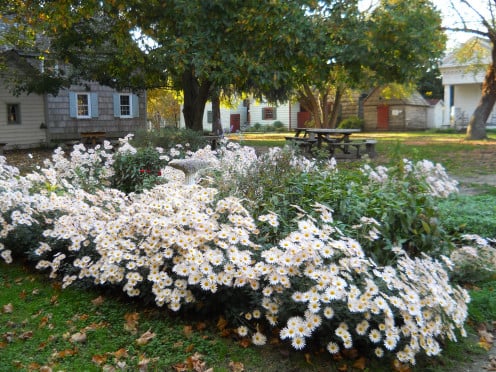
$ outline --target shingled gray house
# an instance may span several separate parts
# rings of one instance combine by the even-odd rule
[[[32,73],[34,68],[43,68],[37,65],[36,59],[29,61],[29,57],[12,50],[0,53],[0,63],[3,67],[0,71],[0,144],[4,144],[5,149],[34,147],[51,142],[62,142],[72,140],[83,140],[87,137],[91,138],[93,134],[97,134],[101,138],[118,138],[146,127],[146,92],[118,91],[94,82],[85,82],[80,85],[74,85],[66,89],[61,89],[56,95],[48,94],[24,94],[14,95],[9,85],[10,75],[13,71],[17,73],[26,74]]]

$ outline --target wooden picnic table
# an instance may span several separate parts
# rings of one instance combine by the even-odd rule
[[[376,156],[375,146],[378,141],[371,139],[352,140],[351,138],[352,134],[362,132],[358,129],[346,129],[310,128],[306,128],[305,131],[304,137],[315,140],[318,148],[322,148],[323,144],[326,144],[329,151],[330,156],[335,157],[336,155],[336,150],[339,150],[342,154],[356,158],[361,158],[362,154],[366,154],[372,158]]]
[[[350,136],[354,133],[358,133],[361,131],[358,129],[340,129],[318,128],[306,128],[306,132],[310,138],[316,137],[317,141],[317,145],[320,149],[323,143],[329,143],[350,142]]]

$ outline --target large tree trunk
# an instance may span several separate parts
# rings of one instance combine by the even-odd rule
[[[471,117],[467,128],[466,137],[467,140],[478,140],[487,138],[486,123],[493,108],[496,101],[496,50],[493,42],[492,55],[492,61],[486,72],[484,81],[482,87],[482,94],[478,104]]]
[[[319,97],[319,93],[308,85],[304,85],[303,90],[299,92],[300,98],[300,102],[304,109],[311,113],[313,122],[315,128],[322,128],[322,119],[323,117]]]
[[[183,73],[182,81],[182,85],[184,96],[184,101],[183,112],[186,128],[187,128],[197,131],[203,131],[203,116],[205,107],[209,94],[211,83],[209,82],[204,82],[200,84],[194,74],[193,70],[190,68]]]
[[[221,122],[220,103],[220,98],[219,93],[217,89],[213,89],[211,97],[212,105],[212,130],[213,134],[218,135],[222,135],[223,131]]]
[[[339,87],[337,87],[336,90],[335,97],[331,112],[329,114],[329,122],[328,127],[331,128],[335,128],[336,126],[340,108],[342,96],[343,96],[343,90]]]

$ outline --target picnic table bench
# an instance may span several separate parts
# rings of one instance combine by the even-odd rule
[[[96,145],[97,141],[102,141],[102,139],[106,137],[106,132],[104,131],[92,131],[90,132],[80,132],[81,141],[84,143],[91,143],[92,145]]]
[[[375,148],[377,141],[372,139],[351,140],[350,138],[353,133],[361,132],[357,129],[338,129],[316,128],[296,128],[294,137],[285,137],[285,140],[294,144],[311,154],[314,144],[319,148],[327,148],[331,157],[336,157],[338,149],[342,156],[351,157],[359,159],[365,154],[372,158],[377,156]]]
[[[372,158],[376,157],[377,155],[375,148],[377,141],[372,139],[366,139],[362,140],[352,140],[345,142],[328,142],[327,144],[329,151],[330,155],[334,157],[336,156],[336,150],[340,150],[344,154],[348,154],[355,158],[359,159],[365,154]]]
[[[290,143],[293,145],[298,147],[307,153],[311,153],[312,147],[318,142],[314,134],[310,134],[307,132],[307,128],[294,128],[295,136],[286,136],[285,138],[286,142]]]

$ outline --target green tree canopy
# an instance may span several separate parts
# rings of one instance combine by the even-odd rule
[[[357,3],[349,2],[334,6],[330,11],[320,15],[318,21],[326,31],[326,39],[318,57],[301,71],[297,93],[299,101],[312,113],[316,126],[332,127],[336,124],[337,112],[341,97],[350,89],[364,89],[388,83],[397,83],[410,85],[415,82],[433,66],[443,53],[446,40],[446,36],[441,29],[441,17],[430,1],[420,0],[381,0],[375,7],[364,11],[359,11]]]
[[[358,0],[329,0],[325,1],[297,0],[276,1],[270,0],[172,0],[168,1],[118,0],[107,1],[93,0],[80,1],[70,0],[51,1],[43,0],[5,0],[0,7],[3,22],[9,25],[3,36],[3,44],[38,54],[46,64],[57,64],[57,69],[45,69],[45,75],[56,76],[60,85],[82,80],[94,80],[110,86],[137,89],[171,86],[183,92],[184,102],[183,114],[188,128],[201,130],[204,107],[208,98],[222,91],[224,95],[244,91],[273,101],[287,99],[297,86],[325,92],[331,87],[358,84],[366,77],[367,81],[406,81],[418,75],[418,70],[443,49],[444,37],[439,31],[440,17],[427,0],[382,0],[378,7],[364,13],[358,10]]]

